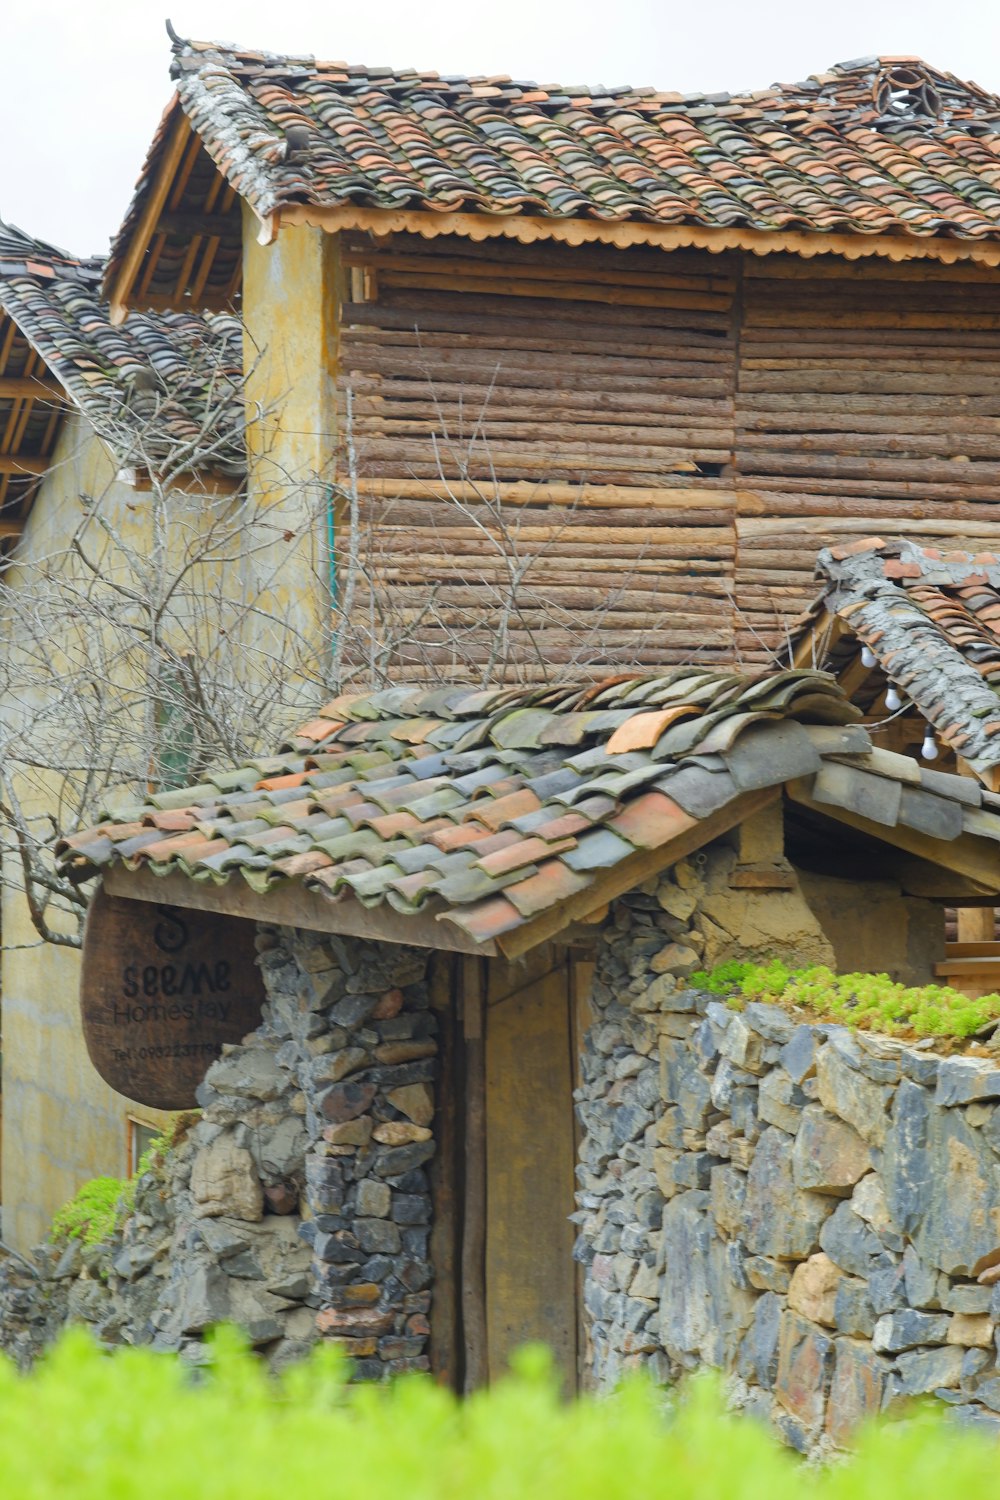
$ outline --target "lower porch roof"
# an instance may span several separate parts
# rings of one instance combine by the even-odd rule
[[[337,696],[272,754],[208,775],[199,785],[159,792],[63,841],[56,852],[63,870],[82,882],[100,873],[118,895],[239,912],[246,917],[470,952],[517,954],[604,910],[607,903],[728,830],[785,793],[801,808],[900,849],[906,857],[953,872],[956,891],[983,897],[1000,892],[1000,798],[968,778],[927,769],[913,759],[874,748],[854,709],[830,675],[801,669],[746,677],[690,667],[655,675],[617,677],[595,685],[545,688],[393,687],[370,694]]]

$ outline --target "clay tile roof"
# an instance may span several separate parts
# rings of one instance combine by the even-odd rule
[[[1000,559],[991,552],[973,553],[922,547],[909,540],[870,538],[846,546],[824,549],[818,556],[817,571],[825,586],[811,614],[839,615],[944,740],[979,772],[1000,765]]]
[[[172,69],[178,96],[156,136],[109,265],[109,286],[135,229],[169,136],[173,110],[183,110],[216,168],[263,219],[288,205],[341,206],[646,222],[734,229],[985,239],[1000,236],[1000,99],[916,59],[871,58],[844,63],[802,82],[737,94],[683,95],[630,87],[536,85],[503,77],[451,77],[256,52],[216,43],[176,42]]]
[[[185,443],[206,443],[205,418],[211,402],[215,421],[207,436],[213,450],[207,468],[237,476],[244,472],[241,326],[234,316],[175,312],[137,313],[123,327],[113,327],[100,296],[103,262],[96,258],[79,260],[0,221],[0,316],[15,326],[2,374],[15,376],[30,368],[36,378],[48,374],[115,450],[119,463],[143,465],[129,448],[139,434],[147,461],[169,452],[175,461],[182,457]],[[28,441],[18,452],[32,452],[31,424],[38,428],[41,457],[51,451],[51,430],[45,454],[40,442],[53,414],[52,391],[41,384],[27,423]],[[0,399],[0,427],[10,415],[11,401]]]
[[[866,769],[842,768],[820,799],[832,805],[851,796],[850,782],[886,778],[890,822],[928,815],[915,789],[902,799],[894,780],[898,758],[873,749],[852,708],[828,674],[789,670],[754,678],[681,667],[661,675],[620,678],[582,688],[476,690],[410,687],[336,699],[320,710],[278,752],[190,787],[154,796],[61,843],[61,866],[82,879],[115,863],[164,875],[176,870],[201,883],[242,879],[262,895],[292,881],[329,899],[438,915],[478,942],[493,940],[580,896],[633,855],[662,850],[664,867],[671,862],[670,846],[704,827],[703,842],[719,828],[708,820],[746,793],[822,774],[828,753]],[[937,795],[975,803],[983,832],[979,789],[961,777],[938,776]],[[908,760],[906,780],[918,774]]]

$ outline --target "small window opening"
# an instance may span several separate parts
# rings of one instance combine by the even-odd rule
[[[128,1175],[135,1176],[143,1157],[160,1134],[159,1129],[148,1122],[129,1116],[126,1123],[127,1133],[127,1153]]]

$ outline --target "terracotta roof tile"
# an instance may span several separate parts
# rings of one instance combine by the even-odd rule
[[[178,109],[184,111],[219,171],[262,218],[290,205],[341,206],[683,224],[711,227],[984,239],[1000,235],[1000,102],[991,93],[914,59],[871,58],[842,64],[804,82],[734,95],[683,95],[646,89],[539,86],[500,77],[487,80],[323,62],[310,57],[279,57],[214,43],[188,42],[176,45],[172,68],[178,95],[154,141],[132,205],[113,250],[109,276],[114,275],[141,214]],[[184,257],[179,240],[167,258],[175,271]]]
[[[928,722],[980,772],[1000,763],[1000,748],[987,728],[1000,710],[1000,565],[991,554],[924,548],[904,539],[886,541],[876,537],[844,547],[826,549],[819,554],[816,572],[826,585],[816,607],[841,617],[896,684],[903,688]]]
[[[317,743],[324,763],[351,778],[333,791],[302,785],[266,793],[243,790],[240,777],[219,776],[234,789],[220,792],[211,780],[176,792],[125,812],[64,841],[57,852],[62,866],[82,878],[115,864],[222,883],[241,878],[262,895],[281,884],[300,884],[330,900],[389,905],[402,914],[424,910],[455,923],[477,942],[488,942],[588,891],[604,872],[660,848],[669,864],[671,843],[750,788],[821,770],[831,731],[808,726],[850,722],[858,716],[829,675],[788,670],[754,678],[676,670],[657,677],[616,678],[586,692],[601,708],[580,731],[580,688],[553,689],[546,694],[547,725],[530,715],[539,702],[537,689],[455,695],[451,725],[467,748],[440,751],[427,764],[433,775],[419,779],[423,748],[399,730],[427,723],[442,692],[414,686],[354,699]],[[708,757],[696,742],[664,756],[671,707],[689,708],[693,681],[697,681],[699,723],[710,725],[718,747]],[[859,775],[868,787],[899,759],[871,752],[863,732],[846,758],[850,767],[872,764]],[[303,775],[295,748],[251,763],[274,784]],[[938,773],[927,783],[937,796],[978,807],[980,791],[964,779]],[[642,746],[617,755],[606,752],[630,721],[639,727],[629,740]],[[976,732],[995,743],[1000,711],[976,721]],[[666,726],[650,745],[650,701],[664,709]],[[886,806],[900,805],[899,819],[926,813],[912,801],[886,795]],[[415,796],[406,808],[393,806],[409,783]],[[869,558],[881,589],[889,589],[877,557]],[[357,730],[364,730],[368,752],[357,754]]]
[[[121,327],[113,327],[99,292],[103,262],[95,258],[79,260],[0,221],[0,307],[64,391],[114,449],[121,464],[136,464],[127,446],[141,434],[147,458],[168,452],[176,459],[185,443],[200,443],[208,410],[216,423],[212,469],[238,476],[245,470],[241,386],[243,363],[241,325],[232,315],[179,312],[137,313]],[[46,423],[51,415],[51,401],[42,404]],[[0,402],[0,425],[8,414]],[[161,438],[150,420],[154,411]]]

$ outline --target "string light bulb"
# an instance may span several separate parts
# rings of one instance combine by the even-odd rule
[[[932,728],[929,724],[925,726],[925,733],[921,748],[921,757],[925,760],[932,761],[939,757],[939,751],[935,736]]]
[[[876,663],[876,658],[874,653],[868,645],[863,645],[861,652],[861,660],[862,664],[866,669],[870,669],[874,667]]]
[[[897,688],[894,684],[890,684],[887,690],[885,698],[886,707],[890,712],[894,712],[902,707],[902,698]]]

